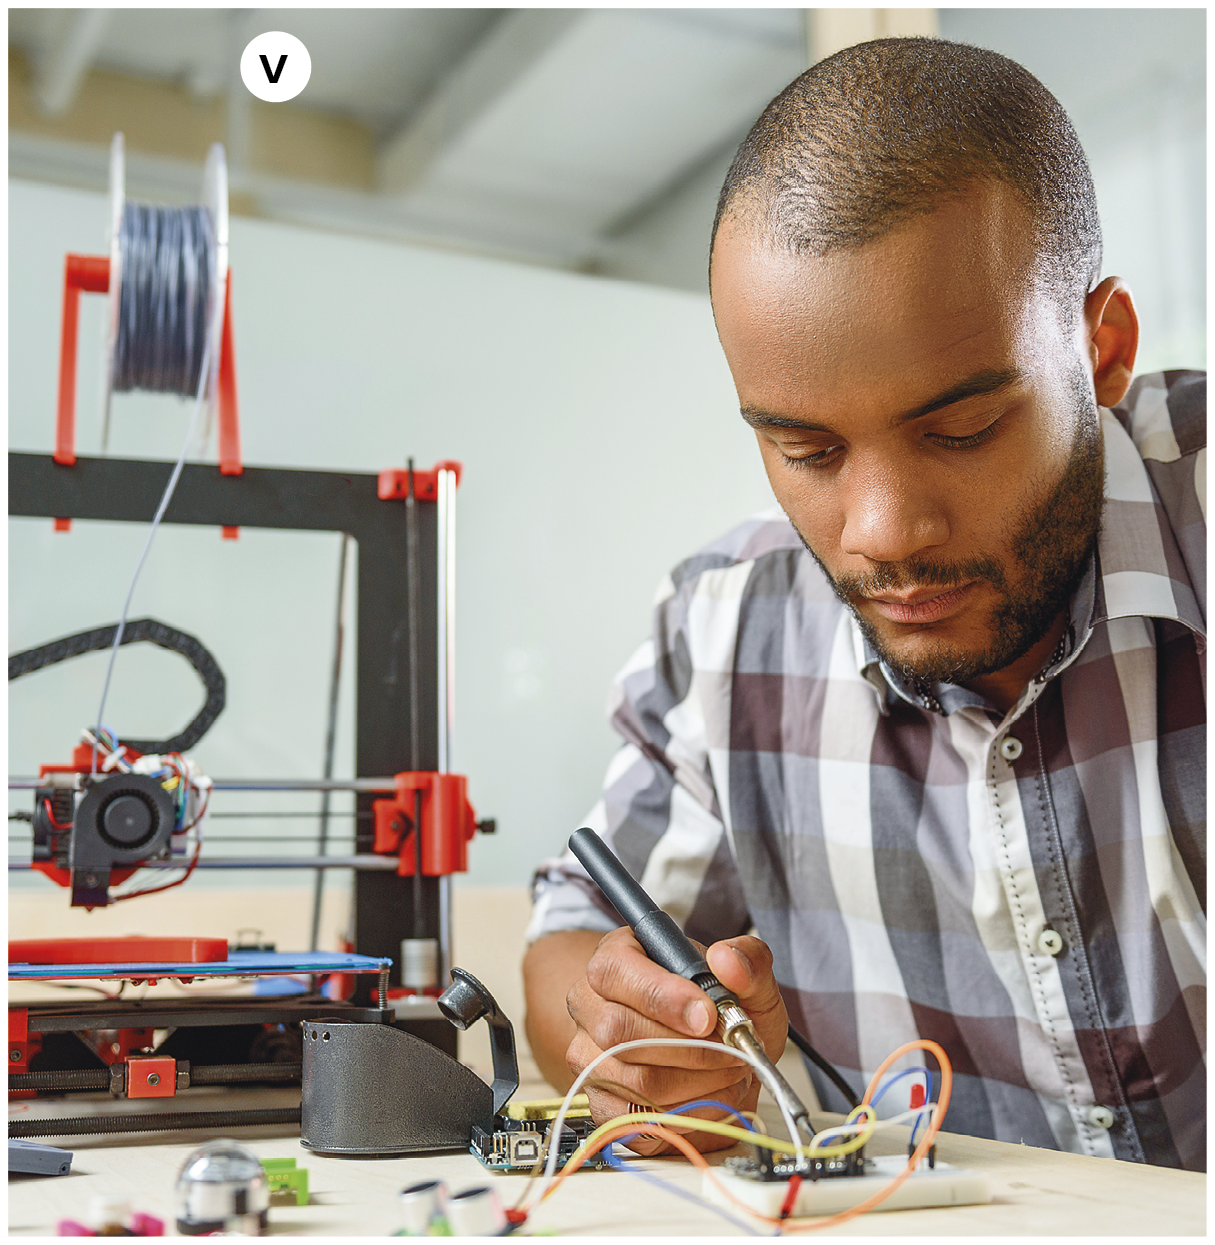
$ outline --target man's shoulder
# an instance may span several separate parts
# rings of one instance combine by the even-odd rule
[[[1204,371],[1179,369],[1146,374],[1135,379],[1126,396],[1112,411],[1131,437],[1142,458],[1149,462],[1173,462],[1196,454],[1206,448],[1206,375]]]
[[[1120,602],[1120,611],[1175,618],[1205,634],[1206,566],[1205,452],[1206,444],[1205,372],[1176,370],[1146,375],[1135,380],[1122,403],[1110,411],[1132,441],[1139,459],[1128,448],[1107,456],[1107,501],[1099,544],[1107,592]],[[1111,579],[1121,571],[1136,571],[1136,577],[1121,576],[1117,587]],[[1140,482],[1146,474],[1149,491]]]

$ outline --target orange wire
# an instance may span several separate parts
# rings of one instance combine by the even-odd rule
[[[811,1223],[796,1223],[760,1213],[736,1198],[716,1176],[707,1160],[681,1135],[659,1124],[644,1125],[647,1135],[659,1136],[680,1150],[693,1164],[706,1172],[711,1181],[730,1203],[764,1222],[780,1227],[781,1231],[815,1231],[838,1225],[867,1212],[886,1200],[908,1179],[934,1142],[943,1122],[952,1089],[952,1066],[943,1048],[932,1039],[916,1039],[901,1046],[882,1063],[867,1087],[861,1105],[867,1105],[886,1071],[902,1056],[915,1050],[926,1050],[937,1059],[941,1074],[941,1088],[929,1125],[904,1169],[885,1187],[854,1207]],[[639,1124],[621,1125],[603,1137],[594,1148],[566,1167],[552,1182],[540,1201],[550,1196],[561,1182],[607,1144],[638,1131]]]
[[[572,1174],[596,1153],[607,1145],[626,1136],[634,1135],[643,1127],[647,1136],[657,1136],[675,1146],[696,1166],[705,1171],[714,1185],[732,1204],[752,1214],[756,1212],[731,1194],[728,1188],[716,1177],[711,1166],[700,1152],[680,1134],[661,1124],[644,1124],[632,1123],[615,1128],[598,1141],[594,1147],[565,1168],[554,1180],[540,1200],[545,1201],[566,1177]]]
[[[813,1231],[842,1223],[872,1209],[891,1196],[911,1175],[922,1158],[927,1154],[939,1131],[949,1102],[952,1084],[952,1067],[947,1055],[940,1045],[930,1039],[916,1039],[901,1046],[884,1061],[872,1078],[862,1099],[862,1105],[867,1105],[881,1078],[898,1058],[914,1050],[927,1050],[938,1060],[941,1076],[941,1086],[937,1102],[925,1134],[903,1169],[890,1183],[866,1200],[843,1212],[813,1223],[799,1224],[786,1222],[784,1230]]]

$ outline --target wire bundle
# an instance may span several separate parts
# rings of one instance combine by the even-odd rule
[[[736,1112],[720,1103],[698,1102],[668,1111],[638,1111],[613,1119],[600,1126],[581,1144],[557,1175],[557,1147],[549,1146],[540,1186],[527,1192],[512,1212],[512,1221],[519,1224],[568,1177],[596,1152],[641,1133],[662,1138],[678,1149],[714,1183],[727,1200],[779,1233],[792,1230],[812,1231],[839,1224],[871,1210],[888,1198],[909,1178],[934,1143],[948,1107],[952,1085],[952,1069],[945,1051],[931,1039],[915,1039],[892,1052],[875,1072],[861,1100],[842,1125],[818,1133],[808,1145],[801,1138],[793,1121],[786,1119],[790,1142],[715,1120],[695,1119],[695,1129],[739,1139],[786,1155],[828,1157],[846,1154],[864,1146],[878,1129],[916,1119],[913,1137],[923,1115],[929,1114],[929,1124],[902,1171],[879,1191],[847,1211],[795,1225],[786,1221],[801,1181],[795,1176],[790,1182],[789,1196],[779,1218],[762,1215],[737,1200],[716,1177],[707,1161],[681,1134],[672,1131],[671,1126],[688,1124],[679,1114],[696,1106],[716,1106],[738,1117]],[[927,1067],[910,1068],[881,1084],[892,1066],[900,1058],[916,1050],[931,1052],[941,1069],[938,1099],[879,1123],[874,1104],[898,1080],[916,1073],[925,1075],[927,1097],[933,1079]],[[550,1138],[558,1133],[572,1099],[600,1062],[628,1049],[662,1046],[720,1049],[720,1044],[694,1039],[642,1039],[620,1044],[602,1053],[583,1070],[570,1089],[550,1129]],[[741,1227],[735,1218],[711,1203],[701,1202]],[[744,1052],[730,1051],[743,1062],[751,1062]],[[681,1189],[678,1195],[696,1198]]]
[[[112,391],[146,390],[193,397],[199,388],[210,318],[215,250],[214,227],[209,210],[202,206],[168,207],[125,202],[120,229],[121,280],[112,377]]]

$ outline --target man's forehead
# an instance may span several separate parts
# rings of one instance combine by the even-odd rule
[[[743,201],[721,222],[712,253],[711,290],[714,299],[793,297],[812,290],[831,297],[896,293],[916,278],[937,288],[996,285],[1006,292],[1033,277],[1036,250],[1033,220],[1025,201],[1008,185],[994,181],[975,184],[966,191],[904,221],[863,245],[812,253],[799,245],[796,223],[761,200]]]
[[[714,249],[711,292],[720,330],[727,334],[756,321],[765,333],[781,330],[824,332],[850,324],[873,326],[873,322],[913,329],[925,319],[947,332],[951,321],[966,317],[1019,315],[1018,308],[1037,292],[1034,277],[1035,248],[1031,219],[1021,200],[1011,190],[998,184],[977,188],[859,247],[831,251],[824,255],[803,254],[773,238],[755,214],[723,221]]]

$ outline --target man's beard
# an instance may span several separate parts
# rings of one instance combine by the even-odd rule
[[[1103,500],[1103,444],[1094,409],[1080,413],[1076,438],[1065,473],[1044,500],[1024,511],[1010,541],[1009,566],[1015,570],[1011,586],[1004,566],[990,554],[954,563],[937,563],[916,557],[897,563],[879,563],[870,574],[832,576],[820,557],[798,532],[841,600],[853,613],[865,637],[889,668],[920,684],[947,683],[960,684],[1003,669],[1017,661],[1039,641],[1069,601],[1083,575],[1099,529]],[[866,596],[913,587],[953,588],[974,581],[990,585],[1000,598],[990,617],[991,642],[979,653],[941,642],[911,663],[900,659],[884,644],[875,627],[858,611],[857,602]]]

